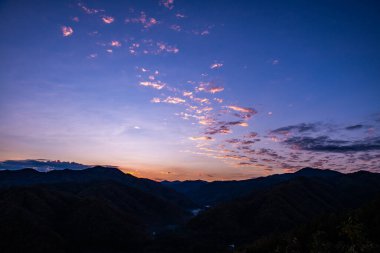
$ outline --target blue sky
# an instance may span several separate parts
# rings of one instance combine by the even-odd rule
[[[0,74],[0,159],[57,159],[88,164],[106,164],[120,166],[124,171],[156,179],[237,179],[290,171],[306,166],[352,171],[360,169],[379,170],[380,126],[380,30],[379,5],[375,0],[362,3],[355,1],[317,1],[312,3],[303,1],[166,1],[2,1],[0,5],[2,38],[0,42],[1,63]]]

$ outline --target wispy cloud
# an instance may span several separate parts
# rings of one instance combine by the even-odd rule
[[[161,99],[156,97],[151,100],[152,103],[162,103],[177,104],[181,104],[186,102],[187,101],[181,98],[175,97],[168,96],[170,97],[164,98],[166,99]]]
[[[180,25],[174,24],[170,26],[170,29],[178,32],[182,31],[182,29]]]
[[[256,114],[258,112],[255,109],[247,107],[242,107],[234,105],[229,105],[231,106],[225,106],[226,108],[239,112],[252,114]]]
[[[185,18],[187,17],[185,15],[180,13],[176,13],[176,15],[175,16],[180,19]]]
[[[213,138],[208,136],[199,136],[195,137],[189,137],[190,140],[197,141],[209,141],[213,140]]]
[[[212,82],[200,82],[198,87],[196,87],[196,91],[200,92],[201,91],[210,93],[214,94],[220,92],[222,92],[224,89],[224,87],[218,86],[216,85]]]
[[[174,0],[160,0],[159,4],[170,10],[172,10],[174,7]]]
[[[102,12],[104,12],[104,10],[100,9],[96,9],[90,8],[86,6],[82,3],[78,3],[78,6],[87,14],[96,14]]]
[[[163,102],[173,104],[185,103],[187,101],[181,98],[175,97],[169,97],[171,96],[167,97],[164,101],[163,99]]]
[[[63,26],[61,27],[62,35],[65,37],[67,37],[72,35],[74,31],[73,30],[70,26]]]
[[[215,63],[211,65],[210,68],[211,69],[217,69],[222,67],[224,65],[221,63]]]
[[[121,47],[122,45],[120,41],[114,40],[112,41],[111,41],[110,45],[114,47]]]
[[[146,29],[147,29],[157,24],[159,24],[158,23],[157,19],[152,17],[148,17],[145,12],[142,11],[138,17],[134,18],[127,18],[125,19],[125,23],[135,23],[140,24]]]
[[[284,142],[285,144],[289,145],[294,149],[314,151],[331,152],[338,152],[342,153],[347,152],[356,152],[371,151],[380,150],[380,137],[372,138],[368,138],[360,140],[353,141],[347,140],[331,139],[330,137],[326,136],[311,137],[305,136],[296,136],[288,138]]]
[[[160,90],[165,87],[166,84],[158,82],[144,81],[143,81],[139,83],[141,86],[152,87],[152,88]]]
[[[114,18],[110,16],[103,16],[102,19],[103,22],[107,24],[110,24],[114,22]]]

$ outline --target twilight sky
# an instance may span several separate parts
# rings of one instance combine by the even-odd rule
[[[1,27],[0,54],[0,160],[43,159],[73,161],[85,164],[103,164],[119,166],[126,172],[154,179],[240,179],[292,171],[307,166],[348,172],[362,169],[380,172],[380,4],[376,1],[192,1],[188,0],[116,1],[20,1],[0,1]]]

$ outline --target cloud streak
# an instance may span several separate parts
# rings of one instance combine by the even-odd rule
[[[62,26],[61,29],[62,35],[65,37],[71,36],[72,35],[74,31],[73,30],[70,26]]]

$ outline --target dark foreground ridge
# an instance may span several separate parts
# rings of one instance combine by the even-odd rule
[[[96,167],[77,171],[65,170],[43,173],[28,169],[16,171],[0,171],[0,252],[179,252],[379,252],[380,237],[380,174],[361,171],[350,174],[344,174],[333,171],[308,168],[292,173],[239,181],[209,182],[202,181],[168,182],[159,183],[151,180],[137,178],[113,168]]]

